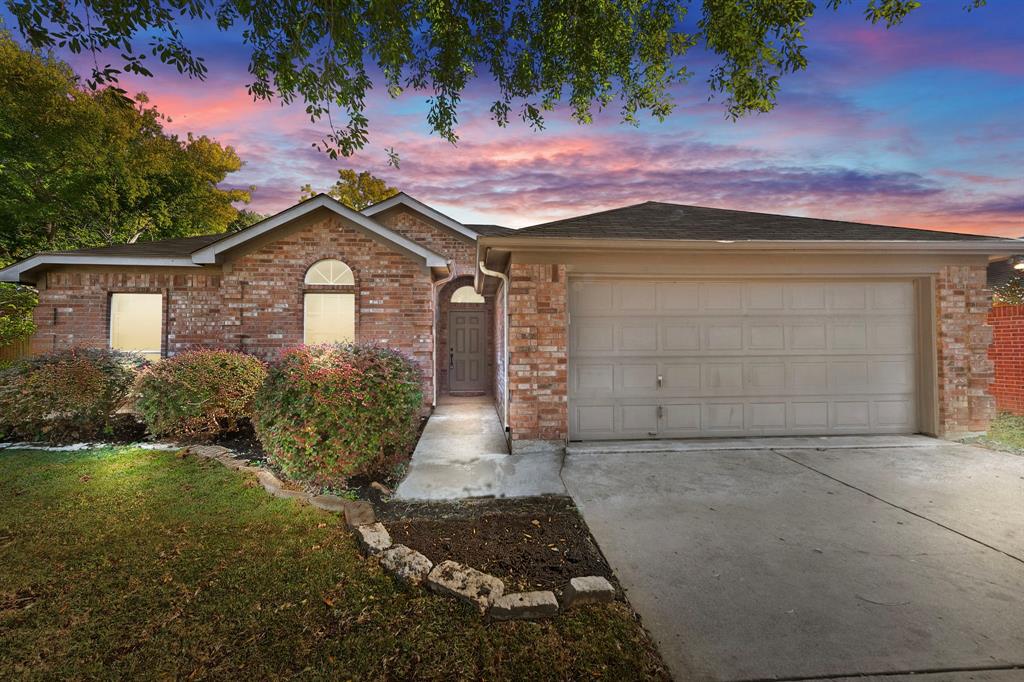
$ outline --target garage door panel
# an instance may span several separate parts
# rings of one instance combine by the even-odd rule
[[[570,287],[570,431],[573,438],[675,437],[708,435],[902,433],[916,430],[916,330],[913,285],[908,282],[680,282],[639,280],[573,280]]]

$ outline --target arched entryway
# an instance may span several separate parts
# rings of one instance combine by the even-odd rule
[[[445,285],[439,293],[438,320],[438,383],[440,395],[492,395],[494,379],[494,347],[493,296],[480,296],[475,292],[471,275],[454,279]]]

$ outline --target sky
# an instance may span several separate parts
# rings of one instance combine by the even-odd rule
[[[987,8],[963,12],[964,0],[932,0],[893,30],[863,20],[864,0],[856,0],[838,12],[821,7],[807,27],[809,70],[784,77],[778,106],[770,113],[730,121],[720,100],[709,100],[706,84],[700,74],[673,90],[677,108],[666,122],[646,118],[636,127],[621,123],[616,106],[598,114],[591,125],[576,125],[563,109],[550,113],[546,130],[536,132],[517,120],[501,129],[489,119],[490,87],[485,75],[472,83],[460,108],[457,145],[430,134],[425,118],[427,93],[407,93],[395,100],[376,90],[369,96],[370,144],[353,158],[334,160],[311,146],[326,133],[326,125],[311,123],[302,106],[253,101],[246,91],[248,52],[237,34],[207,30],[186,32],[186,41],[207,59],[208,79],[193,82],[169,69],[158,69],[155,77],[122,80],[129,92],[143,91],[172,121],[165,126],[174,132],[204,134],[234,147],[246,165],[224,185],[256,187],[250,209],[270,214],[296,203],[302,184],[323,190],[334,182],[339,166],[368,171],[464,223],[494,223],[515,227],[651,200],[725,208],[1009,236],[1024,236],[1024,1],[990,0]],[[400,153],[400,169],[387,166],[387,146]],[[66,55],[82,74],[91,61]],[[707,58],[694,52],[699,67]]]

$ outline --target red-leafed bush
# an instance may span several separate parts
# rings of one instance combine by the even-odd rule
[[[267,376],[266,366],[261,360],[245,353],[225,350],[200,349],[184,352],[150,366],[141,374],[137,388],[138,395],[135,405],[151,434],[184,439],[206,439],[237,430],[242,421],[251,417],[254,397]]]
[[[96,439],[112,433],[112,417],[127,401],[138,372],[146,363],[142,356],[103,349],[76,348],[20,360],[0,372],[0,435],[10,438],[55,442]]]
[[[356,345],[322,345],[299,347],[285,351],[269,371],[268,378],[256,399],[255,424],[257,435],[271,460],[290,478],[337,486],[353,475],[379,473],[408,458],[418,432],[418,416],[422,401],[421,372],[412,361],[398,352],[380,347]]]

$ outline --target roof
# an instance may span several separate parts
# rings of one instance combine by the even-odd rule
[[[470,228],[409,195],[404,192],[399,192],[391,197],[363,209],[362,213],[367,216],[372,216],[399,205],[409,208],[423,215],[457,233],[472,240],[476,239],[478,234]]]
[[[466,227],[483,236],[501,236],[517,234],[519,230],[494,224],[465,224]]]
[[[82,255],[111,256],[166,257],[188,257],[195,251],[227,236],[232,233],[219,233],[215,234],[115,245],[103,247],[86,248],[74,250],[43,252],[38,255]]]
[[[218,262],[223,253],[319,209],[332,211],[364,230],[388,242],[397,249],[422,262],[427,268],[448,268],[447,258],[389,229],[367,216],[348,208],[328,195],[320,194],[242,230],[236,232],[66,251],[39,253],[0,270],[0,281],[31,282],[34,271],[52,265],[89,265],[197,267]]]
[[[993,287],[1002,286],[1014,279],[1020,277],[1024,277],[1024,271],[1014,268],[1017,259],[1011,258],[1006,260],[996,261],[989,264],[987,270],[987,287]]]
[[[651,201],[639,204],[531,226],[515,231],[515,236],[602,239],[718,240],[729,241],[762,240],[797,241],[805,240],[822,241],[967,241],[1000,239],[989,236],[780,215],[684,205]]]

